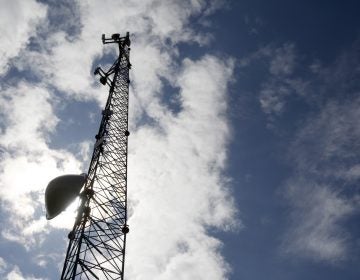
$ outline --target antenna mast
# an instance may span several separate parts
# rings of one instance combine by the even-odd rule
[[[127,222],[127,165],[128,139],[129,133],[128,128],[129,78],[129,70],[131,66],[129,58],[130,46],[129,32],[125,37],[120,37],[120,34],[113,34],[110,39],[102,35],[102,44],[117,44],[119,48],[119,56],[107,72],[98,67],[93,74],[100,75],[100,83],[110,86],[107,102],[103,111],[99,130],[97,135],[92,157],[85,184],[83,190],[80,194],[80,204],[75,222],[72,231],[68,234],[69,242],[61,278],[62,280],[85,279],[124,279],[124,270],[126,235],[130,231]]]

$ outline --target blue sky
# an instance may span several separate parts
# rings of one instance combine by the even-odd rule
[[[67,233],[72,225],[76,205],[50,222],[45,220],[44,191],[48,181],[58,175],[86,172],[107,91],[92,75],[95,66],[111,64],[117,49],[101,45],[101,35],[130,31],[132,40],[131,60],[129,164],[129,217],[130,233],[128,237],[125,274],[127,279],[278,279],[359,279],[360,237],[359,217],[360,143],[360,54],[360,25],[358,1],[155,1],[43,1],[4,1],[0,14],[0,121],[0,279],[59,279],[67,243]]]

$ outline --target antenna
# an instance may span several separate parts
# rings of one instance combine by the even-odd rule
[[[119,48],[119,53],[118,57],[109,70],[105,71],[98,67],[93,74],[99,75],[101,84],[109,86],[109,94],[101,119],[99,130],[97,134],[92,157],[86,180],[82,182],[80,178],[72,177],[68,179],[59,177],[51,181],[46,191],[47,195],[52,198],[63,189],[64,193],[68,192],[69,187],[61,187],[73,179],[75,191],[61,196],[67,199],[73,199],[73,193],[79,192],[80,204],[72,231],[68,235],[69,241],[61,278],[62,280],[75,279],[123,279],[125,255],[126,235],[129,231],[127,223],[127,168],[128,138],[130,134],[128,130],[129,79],[129,70],[131,66],[129,58],[130,48],[129,32],[123,37],[118,34],[113,34],[109,39],[102,35],[102,44],[117,44]],[[57,213],[63,211],[57,208],[52,211],[52,205],[45,205],[49,213]],[[66,206],[70,203],[67,201],[59,204]],[[47,202],[55,199],[46,199]],[[78,186],[83,186],[81,191]],[[56,215],[48,215],[52,218]]]

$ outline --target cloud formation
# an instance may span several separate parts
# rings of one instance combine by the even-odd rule
[[[2,3],[2,8],[0,11],[0,31],[2,35],[2,39],[0,43],[0,75],[3,75],[10,68],[9,60],[17,56],[20,51],[26,47],[29,42],[30,37],[34,34],[39,24],[43,22],[46,16],[47,11],[46,6],[34,0],[23,2],[19,0],[15,0],[8,3]]]
[[[225,230],[238,225],[234,222],[235,210],[232,200],[226,186],[226,182],[221,173],[225,166],[226,154],[225,149],[229,134],[229,128],[224,114],[227,104],[222,95],[226,90],[226,85],[223,81],[229,80],[232,74],[232,61],[224,62],[215,57],[207,56],[198,61],[185,60],[177,80],[180,89],[181,111],[175,116],[159,118],[156,127],[141,128],[131,137],[130,162],[134,167],[129,175],[129,186],[132,186],[131,199],[136,205],[130,218],[130,222],[133,233],[129,235],[128,273],[130,278],[144,279],[150,275],[157,279],[187,279],[192,278],[205,279],[225,279],[228,269],[226,263],[219,253],[221,243],[207,234],[207,228],[211,227]],[[153,225],[147,230],[142,230],[144,224]]]
[[[356,204],[352,200],[340,195],[328,185],[318,185],[312,181],[309,182],[305,181],[301,182],[299,177],[297,181],[289,183],[286,195],[290,202],[293,208],[291,216],[291,226],[287,233],[283,245],[284,252],[297,255],[316,261],[322,261],[334,263],[347,259],[349,252],[349,234],[343,227],[344,223],[356,210]]]
[[[358,93],[360,89],[355,81],[359,79],[358,65],[359,61],[358,42],[345,51],[330,64],[325,66],[317,59],[311,61],[297,50],[294,44],[286,43],[281,46],[267,45],[241,60],[240,67],[260,66],[267,71],[258,71],[262,76],[257,95],[260,107],[267,119],[267,127],[276,135],[291,139],[287,147],[281,150],[286,155],[282,158],[292,169],[292,174],[278,189],[290,207],[289,222],[283,236],[281,250],[285,255],[333,264],[350,259],[356,242],[349,232],[347,222],[358,213],[359,199],[356,189],[359,179],[358,153],[360,136],[358,122],[360,111]],[[285,132],[283,126],[287,127]]]
[[[333,64],[326,68],[318,66],[316,72],[306,80],[307,89],[301,97],[311,110],[306,119],[295,130],[295,136],[288,152],[289,158],[295,174],[288,181],[284,190],[286,196],[293,208],[291,216],[291,225],[285,236],[285,251],[297,255],[317,261],[335,263],[346,260],[351,257],[352,251],[351,247],[354,241],[347,228],[346,222],[357,213],[359,208],[359,200],[355,187],[359,179],[357,158],[359,157],[360,134],[358,125],[360,100],[357,95],[358,88],[349,86],[353,77],[340,74],[339,68],[355,73],[353,60],[358,60],[358,56],[351,49],[345,51]],[[335,86],[332,82],[335,78],[337,82]],[[346,101],[341,97],[347,96]],[[352,60],[348,60],[349,56],[352,56]]]
[[[273,44],[266,45],[253,53],[245,57],[240,60],[240,67],[245,68],[254,65],[262,67],[258,69],[257,74],[261,79],[262,83],[259,83],[259,97],[258,99],[262,110],[267,116],[269,124],[268,126],[271,127],[274,121],[285,113],[289,111],[288,105],[293,99],[302,98],[309,93],[309,81],[300,74],[303,67],[299,63],[301,60],[296,47],[293,43],[283,43],[283,46],[277,46]]]
[[[35,217],[35,211],[43,208],[43,199],[44,187],[53,176],[57,176],[64,172],[80,172],[80,164],[71,153],[64,150],[53,150],[48,146],[51,133],[55,131],[58,120],[54,113],[50,100],[50,94],[46,89],[26,83],[19,83],[16,88],[10,86],[1,92],[0,105],[2,117],[3,132],[0,138],[1,155],[0,174],[0,192],[3,209],[8,215],[6,221],[7,225],[2,228],[2,236],[11,240],[22,242],[27,248],[36,241],[35,234],[46,231],[44,219]]]

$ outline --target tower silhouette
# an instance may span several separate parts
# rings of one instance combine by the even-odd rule
[[[113,34],[109,39],[102,35],[102,44],[117,44],[119,51],[119,55],[111,67],[106,72],[99,67],[93,73],[100,76],[100,82],[104,85],[109,87],[109,92],[106,104],[102,114],[99,130],[95,137],[96,139],[90,165],[83,188],[79,195],[80,201],[76,219],[72,231],[68,234],[69,242],[62,272],[61,279],[124,279],[124,270],[126,235],[130,231],[127,222],[127,165],[128,139],[129,133],[128,128],[129,78],[129,70],[131,66],[129,58],[130,50],[130,43],[129,32],[123,38],[118,34]]]

